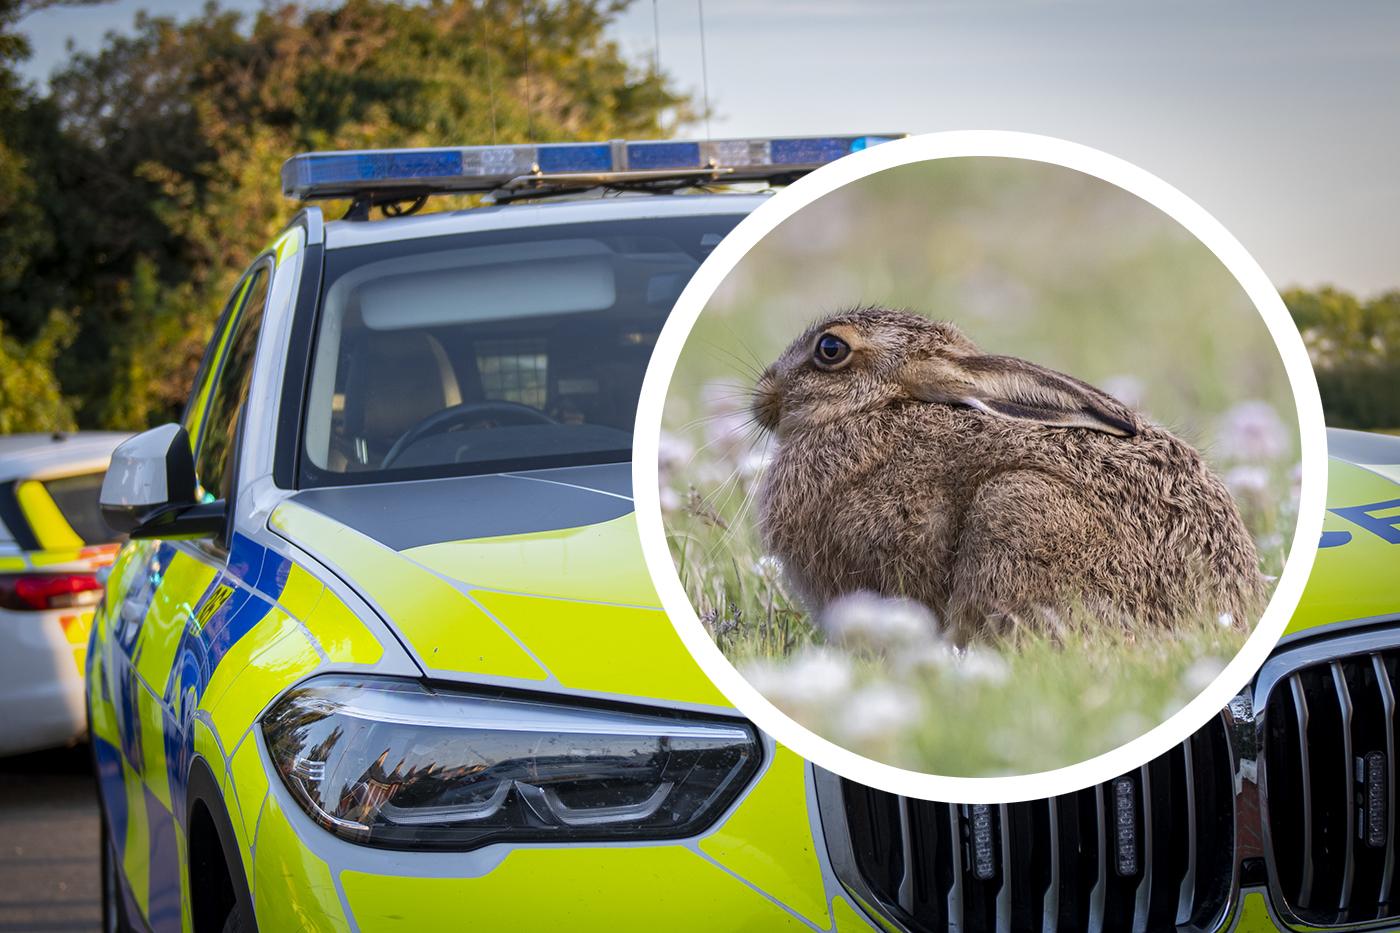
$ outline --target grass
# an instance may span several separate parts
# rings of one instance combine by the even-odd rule
[[[692,486],[670,498],[666,516],[678,572],[696,609],[715,642],[746,678],[793,719],[820,735],[874,760],[919,771],[957,777],[1034,773],[1086,760],[1142,735],[1185,705],[1221,671],[1244,643],[1245,634],[1204,619],[1168,633],[1128,635],[1109,626],[1096,631],[1081,628],[1058,640],[1035,634],[958,651],[938,637],[930,619],[921,638],[915,626],[906,631],[840,639],[827,637],[788,591],[775,559],[765,555],[745,515],[750,497],[743,491],[701,490]],[[887,618],[911,611],[893,601],[884,607]]]

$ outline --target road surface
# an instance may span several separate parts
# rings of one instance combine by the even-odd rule
[[[54,931],[97,931],[101,930],[98,805],[86,746],[0,759],[0,933],[50,933]]]

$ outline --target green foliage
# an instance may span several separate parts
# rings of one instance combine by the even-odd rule
[[[98,54],[78,54],[52,80],[47,98],[20,89],[7,65],[26,51],[13,23],[43,0],[0,0],[0,248],[0,320],[19,341],[37,341],[56,308],[69,309],[71,345],[52,364],[64,394],[76,398],[82,426],[135,429],[177,418],[219,310],[241,271],[299,207],[280,194],[280,164],[305,150],[662,136],[693,117],[688,99],[673,92],[665,76],[632,66],[603,32],[622,5],[601,0],[435,0],[427,4],[349,0],[333,6],[267,5],[251,22],[212,3],[186,22],[138,14],[132,35],[109,35]]]
[[[35,339],[26,345],[6,335],[0,324],[0,434],[27,432],[72,431],[76,425],[72,406],[64,399],[52,372],[54,360],[73,337],[72,323],[64,316],[55,314]]]
[[[42,5],[29,0],[0,0],[0,291],[13,287],[27,269],[30,255],[50,244],[51,232],[42,211],[35,203],[36,188],[30,173],[30,162],[11,142],[11,125],[27,96],[13,69],[13,64],[28,58],[30,51],[27,39],[12,28],[21,17]]]
[[[35,186],[28,170],[29,162],[0,137],[0,289],[11,288],[18,283],[27,269],[32,255],[51,246],[52,235],[42,211],[35,201]]]
[[[1328,285],[1315,291],[1293,288],[1283,291],[1283,298],[1310,352],[1328,425],[1358,429],[1391,429],[1400,427],[1400,290],[1386,292],[1367,301]]]

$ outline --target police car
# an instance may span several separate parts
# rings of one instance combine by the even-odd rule
[[[0,757],[71,744],[86,734],[83,672],[93,612],[103,590],[98,574],[114,560],[120,537],[103,523],[98,509],[98,492],[113,449],[130,435],[110,432],[51,433],[0,436]]]
[[[129,532],[93,624],[86,683],[103,815],[104,914],[108,930],[415,930],[460,927],[572,930],[1167,930],[1387,924],[1394,903],[1393,732],[1400,596],[1389,585],[1400,452],[1368,438],[1340,437],[1325,552],[1285,647],[1223,715],[1171,753],[1109,783],[1057,798],[989,807],[904,799],[843,780],[802,761],[741,718],[694,664],[660,608],[638,546],[630,486],[631,425],[650,349],[676,296],[711,248],[767,195],[705,192],[723,182],[783,182],[881,138],[655,141],[304,154],[285,164],[283,188],[291,198],[351,200],[348,215],[330,223],[311,205],[250,265],[221,318],[182,421],[135,437],[117,449],[100,497],[108,524]],[[429,196],[469,190],[487,195],[488,207],[414,216]]]
[[[631,428],[649,353],[674,300],[706,255],[766,194],[704,194],[703,185],[785,181],[880,139],[854,138],[624,142],[307,154],[285,164],[284,192],[300,200],[351,199],[348,215],[330,223],[308,206],[244,274],[218,325],[182,421],[141,434],[118,449],[101,494],[106,521],[132,536],[115,563],[94,632],[87,682],[103,807],[109,927],[152,930],[373,929],[477,924],[584,929],[601,924],[767,928],[859,922],[812,844],[805,765],[741,719],[692,661],[660,608],[637,542],[630,485]],[[483,192],[493,204],[472,210],[411,216],[429,195]]]

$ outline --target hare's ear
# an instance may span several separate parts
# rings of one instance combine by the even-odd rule
[[[1082,427],[1126,438],[1138,434],[1132,411],[1099,389],[1060,373],[1014,357],[976,354],[961,357],[912,360],[903,367],[902,380],[909,393],[920,401],[967,405],[999,418],[1033,422],[1054,427]]]

